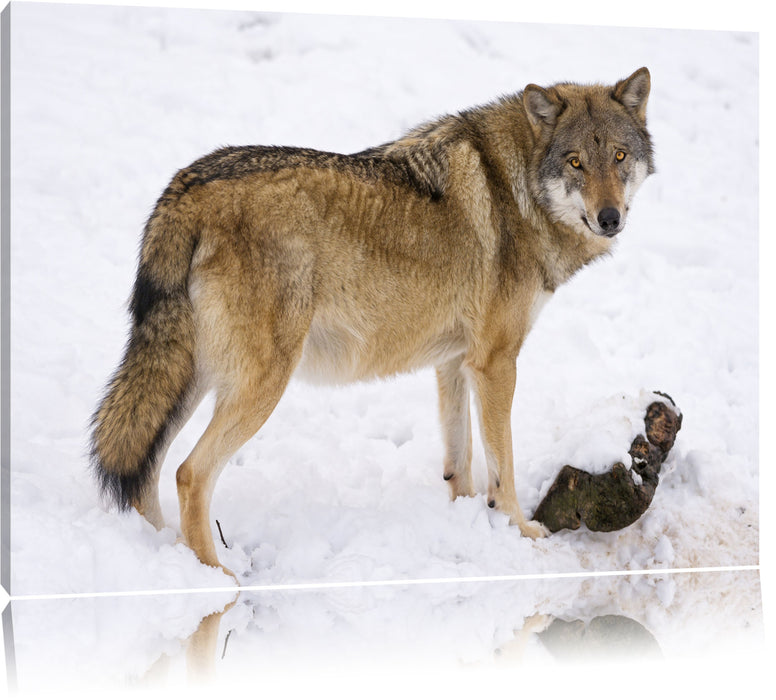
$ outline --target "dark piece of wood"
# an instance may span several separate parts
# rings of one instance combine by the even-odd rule
[[[621,463],[616,463],[608,473],[592,474],[568,465],[564,466],[533,515],[533,519],[543,523],[552,533],[565,528],[578,529],[583,522],[588,529],[596,531],[612,531],[621,529],[635,522],[646,510],[651,502],[658,484],[660,469],[674,443],[677,433],[681,426],[682,416],[675,408],[675,404],[667,395],[656,392],[670,401],[674,408],[658,400],[648,406],[645,418],[645,436],[638,435],[628,451],[632,459],[632,472]]]

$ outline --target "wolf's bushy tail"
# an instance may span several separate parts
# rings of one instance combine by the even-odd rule
[[[185,173],[179,173],[159,200],[144,230],[137,275],[130,303],[132,326],[123,359],[107,386],[104,396],[92,418],[90,453],[92,467],[102,492],[122,510],[138,503],[153,473],[160,450],[164,446],[169,429],[180,413],[194,382],[195,335],[192,309],[188,291],[188,276],[198,237],[197,227],[186,213],[182,198],[187,188]]]

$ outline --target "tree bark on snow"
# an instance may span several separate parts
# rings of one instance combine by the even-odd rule
[[[665,403],[657,401],[648,406],[645,417],[645,434],[634,439],[629,450],[633,465],[631,470],[618,461],[607,473],[593,474],[568,465],[564,465],[532,517],[542,523],[553,533],[565,528],[576,530],[584,523],[591,531],[612,531],[621,529],[635,522],[649,507],[658,484],[660,469],[674,443],[678,431],[681,427],[682,415],[668,395],[656,392],[670,401],[674,408]]]

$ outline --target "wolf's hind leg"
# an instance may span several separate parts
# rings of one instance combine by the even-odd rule
[[[215,408],[211,421],[190,454],[178,469],[176,476],[183,538],[203,564],[219,567],[210,520],[211,497],[218,477],[230,457],[261,428],[278,403],[302,354],[304,342],[313,316],[313,254],[293,235],[272,235],[258,229],[212,233],[220,242],[193,267],[190,287],[197,326],[202,370],[216,390]]]
[[[220,566],[215,547],[210,522],[210,503],[216,480],[230,457],[259,430],[271,413],[284,392],[301,350],[301,340],[298,353],[283,357],[278,352],[266,365],[251,376],[242,375],[240,386],[220,391],[216,398],[216,404],[212,419],[191,453],[179,468],[176,475],[179,501],[182,533],[186,543],[205,565]]]
[[[461,358],[456,358],[436,368],[438,385],[440,418],[445,446],[444,468],[443,475],[449,486],[451,499],[461,496],[471,496],[475,495],[471,473],[472,443],[468,380],[461,370]]]

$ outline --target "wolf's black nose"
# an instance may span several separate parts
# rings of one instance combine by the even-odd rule
[[[608,232],[617,228],[620,222],[620,215],[618,209],[611,207],[603,208],[598,216],[598,222],[604,232]]]

